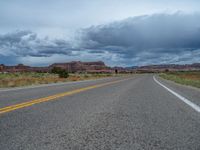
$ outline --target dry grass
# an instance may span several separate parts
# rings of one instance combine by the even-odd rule
[[[4,74],[0,73],[0,88],[11,87],[17,87],[33,85],[45,84],[52,83],[64,82],[71,81],[76,81],[90,79],[95,79],[99,78],[113,76],[110,74],[70,74],[68,78],[59,78],[58,75],[54,74],[46,73],[8,73]]]
[[[200,88],[200,71],[187,71],[183,72],[172,72],[160,74],[160,76],[168,80],[171,80],[177,83],[184,84],[184,85],[188,85]]]

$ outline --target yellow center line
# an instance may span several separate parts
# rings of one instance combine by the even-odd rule
[[[121,82],[127,80],[131,79],[129,77],[128,79],[124,79],[110,82],[94,85],[78,89],[72,90],[73,91],[68,91],[66,92],[53,95],[50,96],[37,99],[26,102],[21,103],[13,105],[8,106],[6,107],[0,108],[0,114],[6,113],[12,111],[26,107],[32,106],[32,105],[40,103],[45,102],[52,100],[57,100],[57,99],[62,97],[71,95],[85,91],[108,85]]]

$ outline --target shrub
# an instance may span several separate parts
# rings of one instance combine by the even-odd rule
[[[57,74],[58,74],[60,78],[68,78],[69,76],[68,72],[65,70],[59,67],[54,67],[51,71],[52,73]]]
[[[64,70],[63,70],[57,74],[60,76],[58,77],[63,78],[68,78],[69,76],[68,72]]]
[[[58,74],[63,70],[62,68],[58,67],[53,67],[53,70],[52,68],[51,73]]]

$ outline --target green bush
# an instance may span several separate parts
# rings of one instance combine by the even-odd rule
[[[60,76],[58,77],[63,78],[68,78],[69,76],[68,72],[64,70],[63,70],[57,74]]]
[[[63,69],[59,67],[53,67],[53,70],[52,68],[51,73],[58,74],[61,72],[62,72]]]
[[[65,70],[59,67],[54,67],[51,71],[52,73],[57,74],[58,74],[60,78],[68,78],[69,76],[68,72]]]

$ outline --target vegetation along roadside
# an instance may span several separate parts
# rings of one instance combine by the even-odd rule
[[[187,85],[195,87],[200,88],[200,71],[179,71],[177,72],[173,72],[161,73],[160,76],[161,77],[165,79],[174,81],[175,82],[180,84]]]
[[[17,87],[27,86],[34,85],[45,84],[62,82],[75,81],[83,80],[96,79],[106,77],[110,77],[115,75],[111,74],[90,74],[82,73],[78,74],[78,73],[71,74],[67,72],[60,70],[53,70],[56,72],[46,73],[27,72],[9,73],[0,73],[0,88]]]

